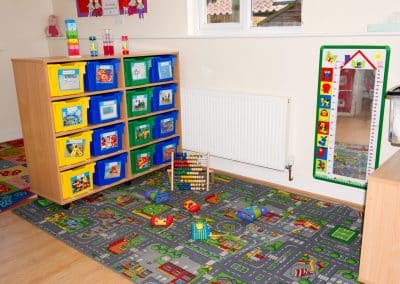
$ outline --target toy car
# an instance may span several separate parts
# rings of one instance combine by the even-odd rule
[[[166,227],[170,226],[173,222],[174,219],[172,215],[168,215],[168,216],[164,218],[155,216],[152,216],[150,220],[150,224],[153,226],[162,226]]]
[[[171,201],[171,195],[170,193],[157,190],[150,190],[145,193],[145,198],[146,198],[150,200],[156,204],[163,204]]]
[[[263,206],[251,206],[246,208],[238,210],[237,214],[238,218],[242,220],[247,222],[251,222],[262,216],[266,216],[266,215],[268,212],[267,208]]]
[[[201,208],[201,206],[192,200],[190,199],[186,200],[183,204],[183,207],[189,211],[190,213],[194,213],[198,212]]]

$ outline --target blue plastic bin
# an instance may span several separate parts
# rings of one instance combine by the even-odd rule
[[[112,89],[118,87],[118,76],[120,60],[116,59],[108,59],[106,60],[102,60],[88,61],[86,65],[86,72],[84,76],[84,83],[85,91],[95,91]]]
[[[102,160],[96,162],[94,176],[93,174],[94,185],[100,186],[107,185],[116,182],[125,178],[125,167],[127,160],[127,153],[123,153],[114,157]]]
[[[151,62],[150,73],[149,71],[150,78],[150,82],[160,82],[173,80],[174,74],[174,66],[176,63],[176,56],[172,55],[164,55],[162,56],[158,56],[152,57]]]
[[[122,141],[123,137],[122,137],[124,130],[124,124],[120,123],[115,125],[101,128],[94,130],[92,135],[91,150],[91,156],[98,156],[118,151],[122,149]]]
[[[120,105],[122,98],[122,92],[110,93],[112,94],[92,96],[90,99],[88,113],[88,122],[91,124],[97,124],[104,123],[120,119]]]
[[[175,104],[175,97],[177,88],[177,84],[169,84],[167,85],[166,85],[155,87],[153,89],[152,103],[151,105],[152,111],[159,111],[166,110],[172,108],[174,108]]]
[[[171,161],[171,152],[177,152],[179,143],[179,137],[175,137],[175,138],[170,139],[156,144],[155,148],[154,163],[156,165],[158,165],[166,163]]]
[[[154,120],[153,138],[156,139],[166,137],[175,134],[176,130],[176,123],[178,115],[178,111],[175,111],[164,114],[161,114],[156,116]]]

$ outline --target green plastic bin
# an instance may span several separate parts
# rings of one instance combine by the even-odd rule
[[[140,119],[131,121],[128,123],[129,131],[130,146],[136,146],[144,144],[150,142],[153,138],[154,117],[150,117],[148,118]]]
[[[149,83],[149,71],[151,64],[151,57],[140,57],[138,58],[128,58],[124,59],[125,81],[126,86],[135,86],[147,84]]]
[[[155,146],[154,145],[150,145],[130,152],[131,166],[131,170],[132,174],[136,174],[147,170],[153,167],[153,159],[155,150]]]
[[[132,117],[142,115],[151,112],[151,103],[153,91],[153,88],[142,88],[144,89],[131,90],[126,92],[127,105],[127,109],[128,117]]]

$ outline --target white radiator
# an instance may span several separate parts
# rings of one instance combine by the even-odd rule
[[[288,130],[288,116],[289,98],[263,95],[259,95],[208,90],[184,89],[181,96],[182,112],[182,132],[183,148],[187,150],[210,153],[210,155],[278,170],[284,170],[287,160]]]

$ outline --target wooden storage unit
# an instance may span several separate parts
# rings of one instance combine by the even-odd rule
[[[400,169],[400,151],[398,151],[368,178],[368,185],[366,201],[360,264],[359,281],[366,283],[399,283],[400,279]]]
[[[156,170],[168,167],[169,163],[154,166],[147,170],[136,174],[132,174],[129,155],[131,150],[138,149],[175,137],[181,137],[181,121],[179,113],[176,123],[176,134],[159,139],[154,139],[145,144],[133,147],[129,146],[128,121],[152,116],[180,109],[179,66],[179,54],[175,51],[163,51],[161,52],[142,52],[134,53],[124,56],[107,56],[70,58],[66,57],[32,58],[18,58],[12,59],[22,129],[30,180],[31,191],[54,202],[63,205],[113,186],[123,183]],[[87,62],[95,60],[108,60],[115,59],[120,61],[118,73],[118,84],[117,88],[112,89],[57,96],[52,96],[48,68],[49,64],[58,64],[80,62]],[[72,130],[57,132],[55,130],[52,106],[53,102],[60,102],[71,99],[85,98],[119,91],[122,92],[122,101],[120,107],[120,119],[106,123],[91,125]],[[122,149],[116,152],[98,156],[91,156],[90,159],[66,166],[59,166],[56,138],[79,133],[88,130],[92,131],[107,126],[112,126],[120,123],[124,124],[124,132],[122,138]],[[87,165],[106,158],[113,157],[126,152],[128,157],[125,169],[125,178],[111,184],[102,186],[94,186],[94,189],[70,198],[63,198],[63,189],[60,174],[68,170]],[[168,55],[176,56],[176,63],[173,70],[173,80],[146,84],[132,87],[126,87],[124,73],[124,59],[159,56]],[[128,119],[127,111],[126,94],[127,90],[166,85],[171,83],[177,84],[175,99],[175,108],[168,110],[151,112],[144,115]],[[181,141],[178,146],[178,150],[181,151]]]

